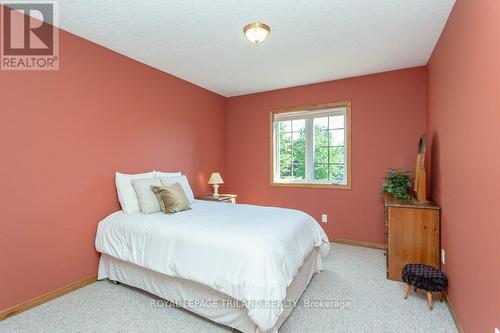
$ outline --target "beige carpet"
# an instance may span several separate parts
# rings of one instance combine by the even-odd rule
[[[412,293],[407,301],[402,298],[404,285],[385,279],[385,259],[383,251],[335,244],[325,262],[325,270],[315,276],[301,299],[299,305],[280,329],[280,333],[295,332],[418,332],[426,333],[437,332],[457,332],[445,302],[436,302],[433,311],[428,310],[425,297]],[[123,285],[114,285],[107,281],[100,281],[1,322],[0,332],[197,332],[231,332],[228,328],[216,324],[178,308],[156,308],[151,306],[153,296]],[[311,300],[340,301],[338,305],[349,304],[349,307],[324,308],[304,307]]]

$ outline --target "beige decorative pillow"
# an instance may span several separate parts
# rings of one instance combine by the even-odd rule
[[[190,204],[194,204],[195,200],[193,193],[187,178],[185,175],[180,176],[160,177],[161,183],[161,185],[165,186],[169,186],[175,184],[173,183],[178,183],[182,186]]]
[[[191,209],[189,203],[188,199],[181,184],[177,183],[169,186],[153,186],[152,189],[156,195],[161,209],[164,213],[168,214],[172,214],[181,211]]]
[[[148,178],[146,179],[135,179],[131,181],[133,187],[136,193],[142,213],[147,214],[154,213],[162,211],[161,210],[159,203],[155,194],[152,190],[152,186],[161,186],[162,184],[158,178]]]

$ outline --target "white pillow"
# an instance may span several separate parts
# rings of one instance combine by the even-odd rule
[[[139,203],[142,213],[146,214],[155,213],[161,211],[160,205],[155,193],[154,193],[151,186],[161,186],[161,181],[157,178],[144,178],[140,179],[133,179],[131,182],[135,190]]]
[[[154,169],[155,176],[156,178],[167,177],[172,177],[181,176],[181,172],[163,172],[155,170]]]
[[[180,183],[187,197],[190,204],[191,204],[195,203],[195,199],[193,193],[186,176],[184,174],[183,176],[171,177],[164,177],[160,178],[162,185],[166,186],[170,186],[176,183]]]
[[[123,211],[127,213],[135,213],[141,211],[138,199],[135,191],[131,183],[132,179],[150,178],[154,178],[155,173],[154,171],[150,172],[137,174],[128,174],[116,173],[115,178],[115,182],[117,190],[118,198]]]

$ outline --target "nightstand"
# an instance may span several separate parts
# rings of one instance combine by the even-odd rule
[[[219,194],[219,196],[213,196],[213,194],[209,194],[207,195],[197,196],[196,199],[199,200],[212,201],[224,203],[230,203],[234,204],[236,203],[237,195],[233,194]]]

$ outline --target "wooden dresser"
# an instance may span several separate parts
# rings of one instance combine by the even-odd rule
[[[385,196],[385,238],[387,245],[386,259],[387,261],[387,278],[392,280],[401,281],[401,271],[404,265],[411,263],[419,263],[429,265],[440,269],[440,208],[430,203],[422,204],[415,201],[403,201],[395,199],[390,196]]]

